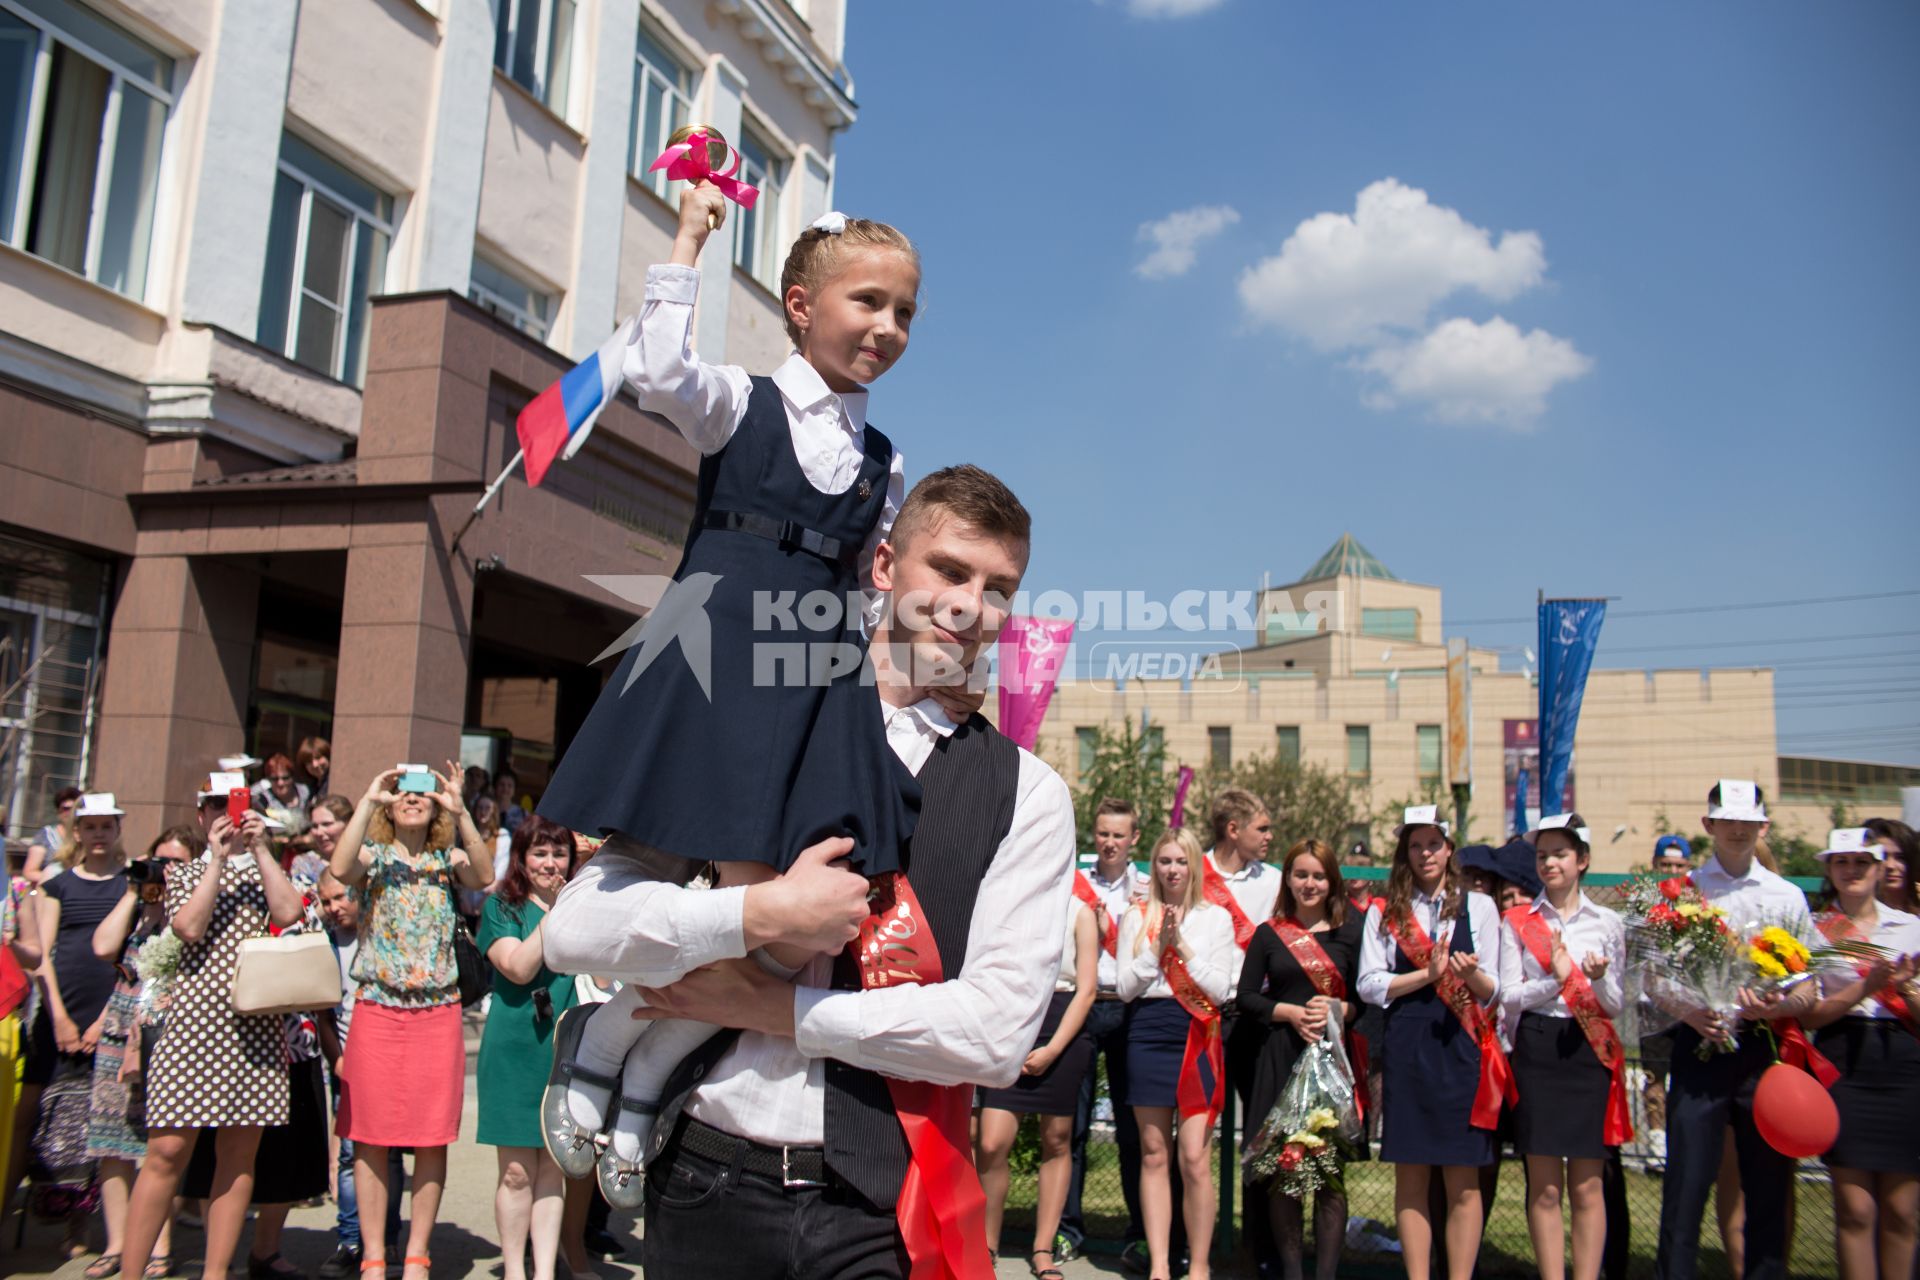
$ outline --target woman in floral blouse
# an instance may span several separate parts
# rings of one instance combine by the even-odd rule
[[[361,897],[360,945],[350,973],[356,984],[353,1033],[341,1063],[337,1133],[355,1144],[355,1181],[363,1233],[362,1271],[384,1270],[386,1204],[394,1189],[388,1185],[388,1148],[407,1145],[416,1150],[405,1280],[427,1280],[430,1237],[446,1175],[448,1146],[458,1135],[464,1086],[465,1056],[453,940],[455,886],[485,888],[492,880],[492,853],[463,804],[456,766],[449,762],[445,774],[430,770],[437,791],[416,771],[396,767],[375,778],[336,843],[329,870]]]

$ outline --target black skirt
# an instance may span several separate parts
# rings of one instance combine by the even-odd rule
[[[1839,1138],[1822,1159],[1829,1167],[1870,1172],[1920,1174],[1920,1038],[1893,1020],[1847,1017],[1818,1031],[1815,1044],[1843,1074],[1831,1092],[1840,1116]]]
[[[1022,1075],[1011,1087],[979,1090],[977,1105],[1022,1114],[1073,1116],[1077,1108],[1080,1089],[1093,1053],[1093,1043],[1084,1026],[1045,1073],[1037,1076]],[[1054,992],[1035,1041],[1036,1047],[1050,1041],[1074,996],[1072,992]]]
[[[1389,1163],[1437,1166],[1480,1167],[1493,1161],[1494,1134],[1471,1126],[1471,1113],[1479,1085],[1481,1055],[1476,1041],[1428,987],[1393,1002],[1386,1011],[1386,1058],[1383,1070],[1381,1159]]]
[[[1520,1101],[1512,1111],[1514,1147],[1519,1154],[1568,1159],[1605,1159],[1604,1129],[1611,1074],[1596,1056],[1577,1020],[1528,1012],[1519,1019],[1511,1061]]]

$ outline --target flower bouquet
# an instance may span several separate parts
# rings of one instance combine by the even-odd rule
[[[138,1002],[140,1019],[143,1024],[153,1024],[160,1021],[170,1003],[171,985],[180,968],[185,943],[168,926],[146,939],[139,947],[134,963],[135,971],[143,982]]]
[[[1337,1003],[1330,1009],[1324,1036],[1302,1052],[1279,1099],[1249,1143],[1242,1163],[1249,1178],[1259,1182],[1277,1178],[1279,1190],[1297,1199],[1327,1188],[1343,1191],[1343,1164],[1355,1154],[1363,1133],[1352,1069],[1343,1047],[1339,1008]]]
[[[1863,958],[1882,949],[1850,940],[1812,949],[1778,923],[1757,922],[1739,928],[1722,908],[1708,903],[1685,876],[1656,881],[1642,875],[1629,882],[1627,894],[1628,976],[1639,1000],[1640,1035],[1662,1030],[1681,1020],[1690,1009],[1706,1008],[1718,1015],[1724,1027],[1737,1027],[1740,1017],[1739,992],[1784,992],[1812,977],[1815,966],[1830,957]],[[1703,1040],[1696,1051],[1703,1060],[1737,1047],[1734,1032],[1717,1040]]]

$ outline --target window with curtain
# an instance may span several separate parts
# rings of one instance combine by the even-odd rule
[[[769,290],[777,291],[782,264],[779,240],[781,191],[785,162],[774,155],[763,140],[743,125],[739,147],[741,162],[737,178],[759,188],[760,194],[752,210],[734,207],[729,211],[735,216],[734,262]]]
[[[663,199],[669,198],[669,183],[664,171],[649,173],[648,168],[669,144],[672,133],[689,122],[695,75],[642,25],[637,40],[632,134],[634,141],[630,170],[637,180]]]
[[[1209,761],[1212,768],[1223,771],[1231,767],[1232,759],[1232,732],[1230,726],[1208,726]]]
[[[553,296],[524,281],[511,271],[477,254],[471,266],[468,294],[470,300],[485,310],[539,341],[545,342],[550,331],[554,305]]]
[[[563,118],[567,116],[569,83],[578,0],[493,0],[496,35],[493,65]]]
[[[284,134],[270,222],[257,341],[309,368],[355,386],[363,382],[371,298],[385,287],[386,258],[393,234],[393,199],[292,134]]]
[[[0,191],[0,240],[136,299],[145,296],[165,124],[172,105],[173,61],[140,39],[73,0],[0,0]]]

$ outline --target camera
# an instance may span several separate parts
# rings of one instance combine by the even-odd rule
[[[553,1016],[553,1008],[551,996],[548,990],[544,987],[534,988],[531,994],[531,1000],[538,1020],[550,1020]]]
[[[136,886],[165,883],[165,861],[158,859],[139,859],[128,862],[126,872],[130,884]]]

